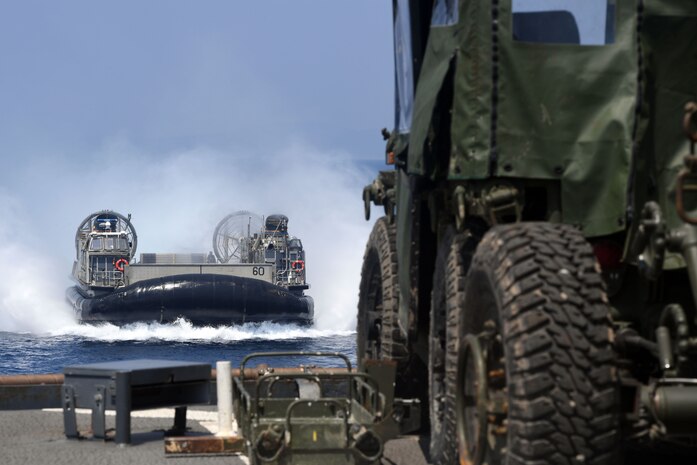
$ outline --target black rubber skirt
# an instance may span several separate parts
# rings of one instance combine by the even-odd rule
[[[197,326],[238,324],[252,322],[279,322],[309,325],[313,323],[314,305],[312,298],[260,280],[240,277],[209,274],[191,274],[165,277],[142,281],[116,290],[90,296],[90,292],[75,286],[68,288],[65,296],[74,308],[79,321],[87,323],[109,322],[115,324],[125,324],[137,322],[171,322],[182,317]]]

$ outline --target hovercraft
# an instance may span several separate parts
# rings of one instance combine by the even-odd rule
[[[76,254],[72,275],[77,284],[67,289],[66,295],[81,323],[96,323],[107,322],[119,325],[138,322],[153,322],[167,323],[183,318],[198,326],[269,322],[312,324],[314,313],[313,299],[303,293],[310,287],[306,282],[305,254],[301,240],[288,234],[288,217],[274,214],[264,218],[250,212],[242,211],[227,215],[216,227],[213,237],[213,251],[207,253],[142,253],[136,261],[137,235],[129,213],[127,217],[113,211],[105,210],[88,215],[78,227],[75,238]]]

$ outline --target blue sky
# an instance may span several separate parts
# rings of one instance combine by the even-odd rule
[[[289,139],[304,139],[319,147],[346,149],[358,158],[380,156],[379,128],[392,123],[391,3],[387,0],[223,1],[66,1],[56,2],[25,0],[0,3],[0,148],[4,154],[61,149],[79,152],[93,150],[112,137],[126,138],[138,146],[156,150],[205,145],[220,148],[276,144],[283,145]]]
[[[388,0],[202,1],[21,1],[0,3],[0,260],[20,263],[21,272],[0,271],[0,313],[16,312],[44,301],[62,305],[62,293],[74,258],[73,235],[80,221],[90,212],[106,208],[132,214],[141,252],[208,251],[215,223],[229,212],[244,209],[262,214],[285,213],[290,217],[290,232],[302,238],[308,254],[307,274],[320,317],[340,313],[345,321],[333,317],[331,324],[352,328],[363,249],[371,226],[362,219],[361,188],[374,178],[384,156],[381,127],[393,127],[393,74],[391,4]],[[33,295],[51,288],[52,295]]]

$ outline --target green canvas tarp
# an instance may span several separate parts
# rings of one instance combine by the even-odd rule
[[[666,211],[673,211],[669,192],[688,145],[680,133],[683,104],[695,99],[697,64],[697,2],[690,0],[605,0],[586,2],[602,6],[594,20],[601,23],[600,38],[585,43],[557,43],[516,37],[514,14],[523,2],[514,0],[493,1],[460,1],[458,23],[431,28],[416,89],[407,168],[410,174],[434,177],[438,175],[429,143],[442,110],[452,111],[447,175],[450,180],[477,180],[495,178],[540,179],[559,183],[563,222],[579,225],[587,236],[607,235],[625,229],[627,217],[647,199],[658,196]],[[545,26],[547,30],[570,15],[556,15]],[[579,29],[580,42],[586,32],[582,23]]]

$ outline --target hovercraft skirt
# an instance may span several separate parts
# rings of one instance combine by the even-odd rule
[[[166,323],[183,318],[198,326],[213,325],[224,325],[266,321],[302,324],[313,324],[314,306],[312,298],[264,281],[244,277],[213,274],[186,274],[149,279],[111,291],[100,293],[89,292],[79,286],[70,287],[67,291],[67,299],[73,305],[79,321],[87,323],[109,322],[115,324],[124,324],[146,321]]]

